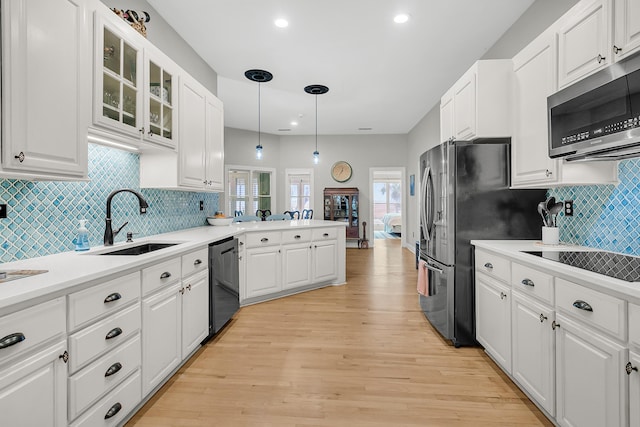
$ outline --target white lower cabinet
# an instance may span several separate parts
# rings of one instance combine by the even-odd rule
[[[332,280],[338,277],[337,240],[329,240],[327,241],[315,241],[313,245],[312,254],[312,259],[313,273],[312,280],[314,283]]]
[[[283,245],[282,249],[283,267],[283,289],[290,289],[302,286],[308,285],[312,282],[311,277],[311,244],[308,242],[306,243]]]
[[[640,365],[640,353],[634,351],[630,351],[629,356],[629,361],[625,367],[625,371],[629,377],[629,405],[630,409],[629,418],[629,426],[640,426],[640,371],[639,373]]]
[[[557,421],[561,426],[600,427],[605,426],[610,427],[627,425],[627,382],[625,368],[627,361],[627,349],[622,346],[578,322],[559,314],[556,318],[556,353]]]
[[[544,409],[551,415],[555,416],[555,336],[551,327],[554,320],[554,312],[552,308],[533,299],[514,291],[512,301],[512,375],[522,388]]]
[[[256,297],[278,292],[282,290],[281,275],[281,250],[279,245],[266,247],[250,248],[246,248],[246,278],[247,298]]]
[[[507,286],[481,274],[476,274],[476,338],[495,361],[506,371],[511,373],[511,291]]]
[[[23,358],[18,362],[0,367],[0,407],[1,419],[0,424],[4,426],[16,426],[61,427],[67,425],[67,366],[61,357],[66,351],[66,344],[65,340],[60,340],[45,349]]]
[[[204,271],[183,279],[182,304],[182,317],[181,321],[182,327],[182,343],[181,350],[182,360],[197,348],[209,332],[209,290],[208,271]]]

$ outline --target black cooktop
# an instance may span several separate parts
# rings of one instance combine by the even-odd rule
[[[640,258],[638,257],[608,252],[598,251],[583,252],[575,251],[562,251],[558,252],[550,251],[525,251],[527,253],[558,262],[583,269],[630,282],[640,282]]]

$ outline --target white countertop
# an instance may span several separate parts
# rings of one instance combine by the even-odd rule
[[[507,257],[514,261],[534,268],[543,269],[560,278],[628,300],[633,303],[640,304],[640,282],[629,282],[560,263],[552,260],[525,253],[527,251],[603,251],[598,249],[569,244],[551,245],[545,245],[538,241],[504,240],[472,240],[471,244],[483,249],[488,250]]]
[[[246,232],[262,230],[285,230],[291,228],[311,228],[345,226],[345,223],[319,220],[294,220],[287,221],[251,222],[235,223],[228,226],[204,226],[137,239],[132,243],[117,243],[109,247],[97,246],[86,252],[67,252],[0,264],[0,271],[11,270],[47,270],[49,272],[15,280],[0,283],[0,316],[36,303],[86,287],[95,281],[103,281],[144,267],[206,246],[211,243],[232,236],[236,236]],[[102,256],[98,253],[139,245],[146,242],[179,243],[171,247],[140,255],[124,255]]]

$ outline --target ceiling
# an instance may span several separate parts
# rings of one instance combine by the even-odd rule
[[[323,135],[385,134],[407,134],[439,100],[441,96],[473,62],[483,55],[535,0],[195,0],[179,2],[173,0],[147,0],[155,9],[218,74],[218,95],[225,104],[225,126],[258,131],[258,84],[245,78],[244,71],[257,68],[270,71],[274,77],[270,82],[260,84],[260,126],[262,132],[279,135],[313,135],[316,130],[316,96],[317,100],[317,133]],[[304,92],[303,88],[311,83],[329,86],[329,92],[323,95],[311,95]],[[400,11],[409,14],[410,18],[406,24],[396,24],[393,19]],[[282,17],[290,21],[287,28],[275,27],[274,20]]]

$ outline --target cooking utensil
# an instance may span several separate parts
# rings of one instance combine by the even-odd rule
[[[552,206],[556,204],[556,200],[555,197],[551,196],[545,202],[545,206],[547,213],[550,212]]]
[[[545,226],[549,226],[547,220],[546,215],[547,211],[546,206],[546,202],[542,201],[543,202],[539,202],[538,207],[537,205],[538,212],[541,216],[543,220],[543,225]]]
[[[558,203],[553,204],[549,210],[549,212],[551,220],[552,225],[550,226],[556,227],[557,225],[556,221],[557,215],[562,209],[565,203],[561,202],[556,202]]]

